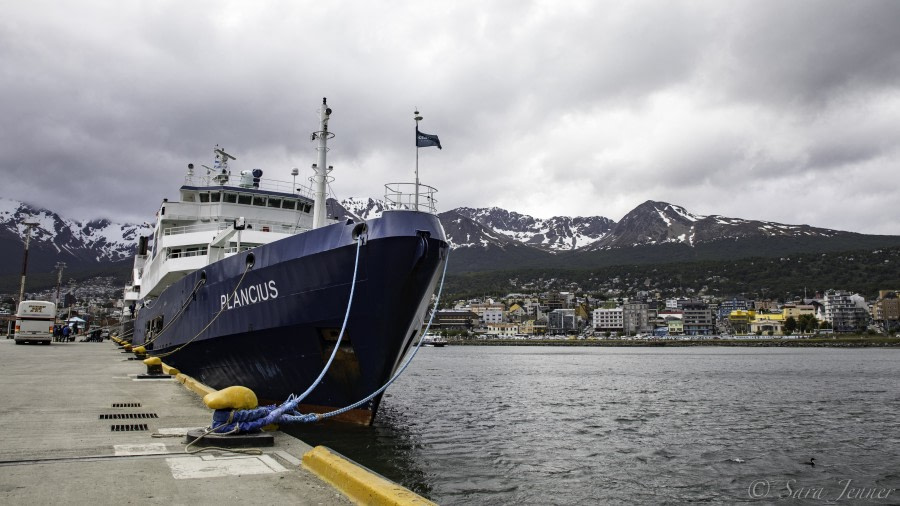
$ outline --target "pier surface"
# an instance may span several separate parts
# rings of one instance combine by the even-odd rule
[[[301,441],[276,431],[274,447],[260,448],[262,455],[251,455],[215,450],[186,454],[183,435],[189,430],[209,425],[211,414],[199,397],[174,379],[137,380],[136,375],[146,373],[145,365],[111,343],[54,343],[47,345],[14,345],[13,340],[0,339],[0,500],[0,504],[163,504],[167,505],[240,504],[307,504],[336,505],[353,504],[346,496],[300,465],[302,457],[312,449]]]

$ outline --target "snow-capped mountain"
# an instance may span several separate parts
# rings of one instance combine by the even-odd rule
[[[365,199],[355,198],[350,198],[342,200],[338,203],[335,199],[329,198],[326,204],[328,208],[327,214],[335,218],[340,219],[348,217],[358,221],[379,217],[386,208],[386,203],[382,200],[369,198]]]
[[[0,274],[16,273],[21,267],[25,227],[23,223],[36,223],[31,233],[31,240],[29,248],[29,260],[37,270],[50,269],[56,261],[63,261],[75,268],[85,267],[123,260],[131,257],[140,234],[150,234],[150,226],[142,225],[113,223],[105,219],[96,219],[83,222],[64,218],[50,210],[40,208],[15,200],[0,198],[0,259],[5,260],[0,267]]]
[[[487,208],[462,207],[441,213],[442,222],[454,248],[469,248],[506,247],[513,243],[552,253],[574,251],[592,251],[648,245],[683,244],[691,247],[716,241],[773,237],[813,237],[826,238],[847,235],[852,233],[801,225],[793,225],[712,215],[707,216],[692,214],[683,207],[663,202],[647,201],[628,213],[618,223],[603,216],[577,217],[557,216],[546,220],[495,207]],[[382,200],[370,199],[346,199],[340,202],[329,201],[329,215],[339,218],[367,219],[379,216],[387,208]]]
[[[715,241],[770,237],[832,237],[849,233],[803,225],[788,225],[772,222],[723,217],[719,215],[704,216],[692,214],[682,207],[662,202],[646,201],[627,214],[617,223],[609,234],[590,246],[585,250],[595,250],[670,243],[679,243],[691,246]]]
[[[582,217],[557,216],[545,220],[495,207],[489,208],[475,208],[461,207],[453,211],[472,220],[498,233],[523,244],[547,251],[555,252],[576,250],[587,246],[605,237],[616,223],[602,216]]]
[[[454,247],[483,246],[491,245],[501,247],[511,244],[524,245],[551,252],[576,250],[603,238],[616,223],[604,217],[554,217],[546,220],[498,208],[475,208],[461,207],[440,214],[442,221]],[[386,208],[384,200],[349,198],[338,203],[329,199],[329,215],[339,218],[368,219],[379,216]]]

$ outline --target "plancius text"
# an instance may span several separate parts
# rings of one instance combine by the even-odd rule
[[[221,295],[221,306],[226,309],[230,309],[269,300],[277,298],[279,293],[274,280],[268,280],[270,281],[252,285],[233,292],[233,296],[225,294]]]

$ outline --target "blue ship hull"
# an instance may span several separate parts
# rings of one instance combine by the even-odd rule
[[[391,377],[421,327],[449,248],[441,224],[435,215],[409,211],[389,211],[364,225],[351,222],[326,226],[245,251],[193,272],[167,288],[154,302],[138,311],[134,327],[134,345],[148,342],[152,355],[163,355],[164,362],[216,389],[240,384],[253,390],[262,403],[283,402],[291,393],[301,393],[311,386],[330,356],[342,326],[353,281],[357,239],[361,231],[364,241],[360,251],[354,298],[347,327],[335,361],[319,386],[304,400],[303,408],[319,412],[351,405],[378,389]],[[351,412],[345,418],[362,423],[371,423],[380,402],[381,395],[362,408]]]

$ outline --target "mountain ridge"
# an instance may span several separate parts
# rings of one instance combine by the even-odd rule
[[[649,199],[636,207],[617,222],[603,216],[555,217],[543,219],[496,207],[480,208],[461,207],[438,214],[454,250],[450,272],[459,272],[537,268],[588,268],[612,265],[683,262],[788,254],[794,252],[827,252],[869,247],[900,245],[900,236],[876,236],[815,227],[710,215],[696,215],[681,206]],[[24,222],[36,222],[29,253],[29,273],[50,273],[57,261],[67,262],[69,272],[114,266],[118,269],[128,269],[138,236],[152,232],[149,226],[114,222],[107,219],[79,221],[64,218],[52,211],[10,199],[0,198],[0,276],[11,279],[21,270]],[[388,209],[384,201],[370,198],[353,198],[339,201],[328,199],[327,214],[334,219],[366,220],[378,216]]]

